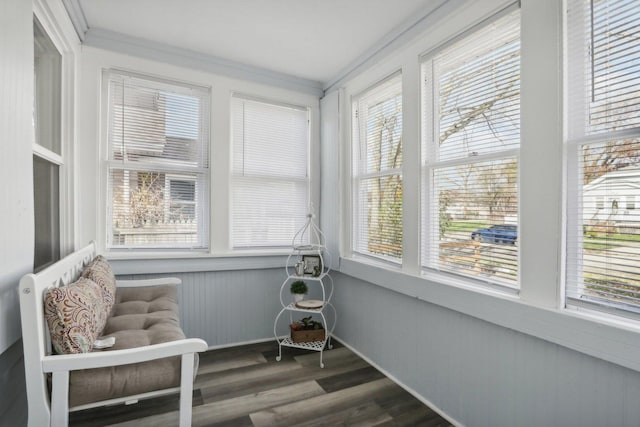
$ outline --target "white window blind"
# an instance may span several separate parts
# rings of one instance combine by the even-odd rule
[[[569,90],[568,115],[569,120],[568,161],[568,212],[566,297],[568,306],[589,308],[640,318],[640,214],[635,205],[636,196],[640,194],[640,0],[570,0],[568,4],[568,30],[567,39],[568,65],[567,82]]]
[[[402,257],[402,75],[398,72],[354,98],[353,103],[353,230],[352,248],[354,252],[394,262],[400,262]]]
[[[116,71],[110,70],[104,72],[108,93],[108,140],[107,183],[108,187],[107,244],[108,248],[206,248],[208,244],[209,144],[209,116],[210,94],[209,89]]]
[[[235,94],[232,98],[232,137],[233,151],[232,174],[232,229],[231,236],[233,249],[290,247],[294,234],[304,225],[310,206],[309,154],[310,144],[309,119],[308,108],[267,102]]]
[[[520,138],[520,10],[512,10],[425,57],[422,65],[423,85],[423,236],[422,267],[458,274],[500,286],[518,287],[518,157]]]

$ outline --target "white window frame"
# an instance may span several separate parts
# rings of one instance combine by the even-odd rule
[[[209,111],[211,111],[211,104],[212,92],[210,88],[180,80],[156,76],[149,73],[143,73],[114,68],[103,68],[101,75],[101,93],[103,101],[101,119],[103,136],[100,162],[103,190],[101,201],[104,205],[103,214],[101,215],[102,223],[98,228],[103,236],[105,250],[114,254],[135,252],[140,253],[179,253],[194,252],[207,253],[211,245],[211,234],[209,228],[211,215],[210,208],[211,171],[212,167],[210,159],[211,155],[211,115],[205,118],[210,122],[207,137],[208,151],[207,166],[202,174],[204,180],[207,184],[209,191],[196,186],[202,201],[204,215],[201,219],[196,211],[197,223],[197,233],[201,238],[202,244],[190,245],[166,245],[162,247],[119,246],[109,244],[109,235],[112,231],[112,213],[113,207],[111,203],[112,191],[109,175],[111,166],[118,167],[118,161],[114,161],[111,157],[109,142],[109,79],[112,74],[132,77],[155,82],[160,86],[169,86],[192,87],[202,90],[208,90]],[[145,169],[142,161],[137,172],[146,172],[163,173],[165,177],[165,185],[167,175],[194,172],[188,168],[177,168],[173,167]],[[166,200],[163,209],[166,217],[167,212]],[[133,169],[124,168],[125,175]],[[125,179],[125,186],[129,185],[128,179]],[[167,191],[166,185],[163,191]]]
[[[66,18],[51,10],[44,0],[33,0],[33,20],[37,18],[42,27],[61,55],[61,83],[60,146],[60,154],[53,151],[36,143],[35,138],[35,131],[32,146],[33,155],[59,166],[59,234],[60,258],[73,251],[76,246],[75,241],[75,211],[74,174],[75,110],[76,48],[79,41],[62,26],[61,21]]]
[[[372,178],[380,178],[398,175],[404,187],[404,122],[403,127],[402,163],[400,167],[376,172],[362,172],[359,160],[363,145],[366,141],[366,136],[359,124],[361,120],[366,124],[367,118],[360,110],[360,100],[382,87],[394,79],[399,78],[401,87],[400,95],[403,96],[403,77],[402,70],[395,70],[351,97],[351,103],[350,108],[352,133],[350,139],[352,143],[350,157],[352,159],[350,187],[351,197],[351,214],[349,220],[351,233],[349,243],[349,253],[359,257],[366,258],[368,262],[381,263],[397,268],[403,264],[404,254],[404,229],[403,233],[403,243],[401,247],[403,251],[403,256],[398,258],[384,255],[371,253],[363,250],[358,250],[356,242],[361,241],[363,233],[360,229],[358,222],[361,214],[360,209],[362,204],[359,197],[361,181]],[[385,100],[388,94],[382,92],[375,100]],[[404,204],[405,197],[403,197],[403,214],[405,209]],[[402,113],[404,115],[404,104]],[[402,217],[404,225],[404,214]]]
[[[312,169],[312,134],[311,127],[312,123],[311,116],[311,107],[303,105],[297,105],[292,103],[258,96],[250,95],[240,92],[233,92],[231,95],[231,100],[235,99],[242,101],[259,103],[275,107],[280,107],[292,109],[305,112],[307,120],[306,125],[306,174],[305,178],[296,178],[277,176],[271,176],[265,173],[260,179],[271,180],[277,182],[295,182],[304,184],[307,192],[306,211],[317,216],[319,213],[314,211],[317,205],[313,203]],[[230,231],[229,244],[229,249],[237,253],[244,253],[255,250],[269,252],[285,250],[289,250],[291,246],[236,246]],[[230,190],[233,188],[234,180],[242,181],[244,179],[255,179],[256,177],[246,177],[241,174],[236,174],[233,169],[233,157],[231,157],[230,168],[231,172],[228,184]],[[233,213],[233,204],[230,200],[229,209],[229,228],[232,229],[234,216]],[[229,148],[233,156],[234,145],[233,124],[230,130]],[[231,122],[235,121],[231,110]],[[293,240],[293,234],[289,237]]]
[[[591,40],[585,39],[575,42],[569,47],[571,35],[569,26],[571,22],[566,18],[566,36],[565,45],[567,49],[565,79],[567,90],[565,112],[567,124],[567,135],[565,139],[566,151],[566,252],[566,267],[561,303],[564,308],[602,319],[612,319],[617,322],[638,322],[640,318],[640,310],[636,307],[612,301],[612,298],[593,299],[584,291],[585,285],[582,256],[583,252],[583,236],[579,235],[584,225],[584,214],[585,202],[582,192],[581,165],[582,147],[619,140],[640,138],[640,126],[618,130],[610,130],[589,132],[588,105],[588,94],[585,88],[594,83],[587,81],[593,76],[570,72],[573,67],[586,69],[593,66],[586,55],[580,56],[581,64],[569,64],[573,60],[577,61],[575,52],[592,52]],[[617,210],[630,212],[629,205],[635,207],[635,199],[623,198],[618,195],[612,194],[606,196],[596,195],[596,209],[606,212],[612,212],[615,204]],[[593,23],[592,19],[586,15],[580,17],[583,23],[588,22]],[[566,294],[571,293],[570,287],[579,295],[575,297]],[[570,1],[565,1],[566,6],[570,7]],[[582,10],[583,15],[590,11]],[[583,34],[588,34],[591,29],[587,30]]]
[[[449,47],[460,41],[473,37],[479,31],[510,14],[519,11],[519,5],[514,5],[506,8],[438,47],[421,56],[421,66],[424,70],[421,74],[420,92],[424,98],[421,102],[423,117],[431,118],[430,124],[423,121],[422,136],[422,165],[421,180],[423,184],[421,209],[423,213],[421,253],[423,259],[422,263],[422,272],[429,273],[436,271],[440,274],[459,276],[455,273],[446,271],[440,272],[437,267],[440,250],[433,250],[432,237],[432,230],[438,229],[438,218],[432,206],[433,202],[438,204],[435,185],[432,178],[435,171],[452,167],[479,164],[492,161],[515,160],[519,172],[520,166],[520,148],[510,148],[483,154],[474,153],[471,157],[446,160],[433,159],[438,156],[439,145],[436,140],[439,132],[437,117],[434,111],[438,106],[437,94],[433,92],[437,85],[438,76],[433,75],[433,67],[429,67],[436,56]],[[464,273],[458,275],[470,284],[489,287],[504,292],[517,294],[520,286],[520,272],[519,249],[516,248],[518,268],[516,284],[509,284],[479,277]],[[517,189],[518,223],[519,219],[520,184],[518,179]]]

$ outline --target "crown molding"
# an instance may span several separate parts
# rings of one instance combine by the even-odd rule
[[[81,42],[85,40],[85,35],[89,28],[84,12],[79,1],[80,0],[62,0],[65,9]]]
[[[319,97],[323,96],[322,82],[302,78],[213,56],[186,49],[176,47],[99,28],[90,28],[79,0],[61,0],[78,35],[83,45],[96,47],[181,66],[184,66],[234,78],[242,79],[270,85],[309,94]]]
[[[298,77],[213,56],[186,49],[180,48],[98,28],[91,28],[87,31],[83,45],[96,47],[132,55],[139,57],[210,72],[228,77],[247,80],[310,94],[319,97],[323,95],[321,82]]]
[[[439,0],[435,2],[431,2],[412,16],[397,26],[361,55],[354,60],[332,79],[326,82],[323,87],[325,93],[338,89],[349,80],[380,61],[403,46],[409,43],[435,23],[441,20],[465,3],[465,0]]]

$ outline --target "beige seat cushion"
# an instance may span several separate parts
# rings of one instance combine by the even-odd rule
[[[131,348],[183,339],[185,336],[179,325],[177,294],[175,285],[134,288],[117,288],[114,306],[101,337],[116,337],[115,344],[112,348],[98,351],[110,351]],[[71,407],[83,404],[178,386],[180,379],[180,357],[173,357],[140,363],[88,370],[72,371],[70,377],[69,403]]]

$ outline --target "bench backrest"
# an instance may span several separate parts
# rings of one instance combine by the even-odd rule
[[[62,286],[74,282],[80,275],[83,269],[96,255],[96,246],[93,240],[89,245],[69,255],[41,271],[35,274],[27,274],[20,279],[19,291],[26,383],[30,422],[35,419],[42,419],[43,411],[49,412],[50,403],[46,376],[42,370],[42,361],[44,357],[51,354],[51,347],[49,330],[44,315],[44,297],[47,290],[53,286]]]

